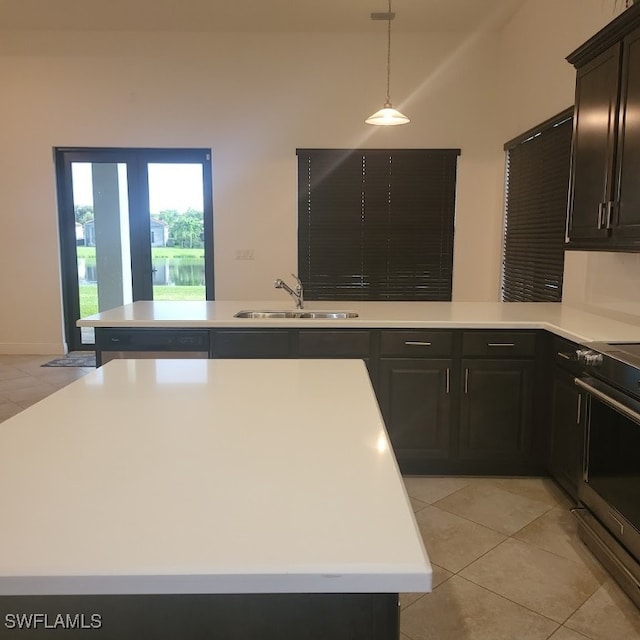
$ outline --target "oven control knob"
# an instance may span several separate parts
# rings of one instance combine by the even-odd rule
[[[586,349],[580,349],[576,351],[576,359],[587,366],[600,366],[603,362],[603,358],[602,354]]]
[[[590,352],[585,354],[584,359],[584,364],[588,366],[600,366],[603,362],[603,358],[602,354],[595,352]]]
[[[586,349],[579,349],[575,351],[576,360],[580,363],[585,363],[586,357],[586,355],[590,353],[590,351]]]

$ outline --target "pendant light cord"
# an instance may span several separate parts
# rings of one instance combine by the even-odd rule
[[[391,57],[391,21],[392,17],[391,8],[391,0],[388,0],[388,41],[387,64],[387,84],[386,103],[390,105],[390,79]]]
[[[392,0],[388,0],[388,11],[386,15],[382,13],[372,13],[370,17],[374,20],[380,20],[387,19],[387,72],[386,95],[386,100],[382,109],[381,109],[365,120],[365,124],[378,125],[402,125],[410,122],[409,118],[392,107],[390,95],[391,57],[391,21],[395,15],[392,12]]]

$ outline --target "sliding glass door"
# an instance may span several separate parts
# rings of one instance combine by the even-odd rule
[[[94,344],[93,331],[75,327],[77,319],[137,300],[210,300],[214,298],[213,259],[213,228],[210,150],[110,149],[65,149],[56,149],[63,292],[67,344],[70,350],[91,348]]]

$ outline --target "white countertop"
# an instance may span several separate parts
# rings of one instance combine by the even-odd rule
[[[429,591],[432,573],[363,362],[352,360],[114,360],[0,425],[0,595],[147,593],[382,592]]]
[[[345,320],[328,319],[244,319],[234,318],[235,313],[242,310],[293,310],[293,302],[276,303],[269,301],[163,302],[140,301],[79,320],[77,324],[82,327],[172,327],[176,328],[239,327],[390,328],[449,328],[544,329],[576,342],[606,341],[640,341],[640,325],[619,321],[565,304],[553,303],[417,302],[306,302],[305,310],[349,310],[358,312],[359,317]]]

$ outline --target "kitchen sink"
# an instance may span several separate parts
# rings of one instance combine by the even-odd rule
[[[240,311],[233,316],[237,318],[264,319],[280,319],[284,318],[301,319],[341,319],[358,318],[358,313],[350,311],[318,311],[301,309],[301,310],[284,311],[282,310],[277,311],[263,310],[246,310]]]

